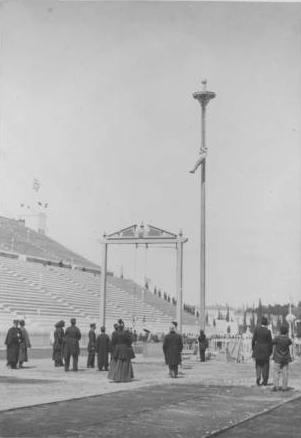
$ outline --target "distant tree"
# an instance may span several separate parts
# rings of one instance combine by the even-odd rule
[[[278,315],[276,325],[276,330],[279,334],[280,331],[280,328],[282,324],[282,321],[280,315]]]
[[[225,318],[228,323],[230,320],[230,319],[229,304],[228,306],[227,304],[226,318]]]
[[[287,327],[289,326],[288,321],[287,323],[286,317],[288,313],[288,309],[283,309],[282,316],[282,325],[286,326]]]
[[[261,320],[263,315],[263,311],[261,299],[259,299],[259,301],[257,311],[257,323],[258,325],[261,324]]]
[[[246,314],[247,314],[245,310],[243,318],[242,331],[244,333],[246,332],[247,328]]]
[[[241,323],[238,327],[238,331],[239,335],[243,335],[241,334],[245,333],[244,329],[242,324]]]
[[[255,315],[253,311],[252,314],[250,321],[250,329],[251,333],[253,333],[255,328]]]

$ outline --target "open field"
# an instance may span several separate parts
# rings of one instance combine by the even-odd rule
[[[271,386],[263,387],[254,386],[254,362],[239,364],[226,362],[223,354],[215,359],[202,364],[194,359],[185,361],[178,379],[169,379],[166,366],[161,358],[144,358],[138,355],[134,362],[135,380],[130,383],[112,383],[107,380],[107,373],[85,368],[85,357],[80,358],[80,371],[65,373],[62,368],[54,368],[52,361],[44,359],[31,359],[27,368],[19,370],[7,369],[3,360],[1,363],[0,437],[87,437],[204,437],[214,433],[227,437],[237,436],[250,437],[257,426],[257,437],[265,435],[299,437],[300,425],[296,416],[301,403],[301,361],[297,360],[292,364],[289,385],[294,388],[287,392],[271,392]],[[279,411],[286,413],[279,415]]]

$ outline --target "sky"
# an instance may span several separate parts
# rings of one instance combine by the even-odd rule
[[[166,2],[0,1],[0,215],[18,217],[21,202],[31,203],[36,195],[47,204],[48,235],[94,262],[101,263],[101,236],[140,222],[178,233],[181,228],[188,240],[184,248],[184,302],[199,304],[200,228],[200,175],[189,173],[198,157],[200,145],[201,109],[191,94],[201,88],[201,80],[205,78],[216,97],[207,107],[207,144],[208,148],[206,198],[207,244],[207,275],[206,300],[207,304],[257,305],[259,298],[266,304],[301,301],[300,284],[301,249],[300,120],[300,80],[301,74],[300,41],[301,5],[284,3]],[[174,248],[112,247],[109,251],[109,268],[119,276],[122,268],[125,276],[142,283],[144,276],[151,278],[152,285],[175,295],[176,259]],[[33,177],[42,183],[38,193],[32,191]]]

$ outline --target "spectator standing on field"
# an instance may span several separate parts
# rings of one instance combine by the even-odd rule
[[[116,338],[116,344],[114,350],[113,355],[116,361],[113,371],[112,375],[107,376],[116,382],[128,382],[132,380],[134,376],[133,369],[131,361],[135,356],[132,346],[132,339],[130,333],[124,329],[124,323],[122,319],[118,319],[118,326]]]
[[[111,356],[110,360],[110,364],[108,376],[109,379],[113,379],[114,370],[117,362],[114,356],[114,354],[117,342],[118,330],[119,325],[116,322],[114,325],[114,331],[112,332],[111,339],[109,347],[110,355]]]
[[[198,338],[199,345],[200,359],[201,362],[205,362],[205,358],[206,350],[208,347],[208,340],[203,330],[200,330],[200,335]]]
[[[8,330],[6,338],[5,343],[7,347],[7,366],[13,369],[16,369],[18,361],[20,344],[21,340],[21,332],[18,326],[19,322],[18,320],[14,320],[13,322],[13,326]]]
[[[20,319],[19,324],[20,324],[21,338],[19,348],[19,355],[18,359],[19,363],[19,368],[23,368],[23,363],[28,361],[28,356],[27,349],[32,347],[31,346],[31,345],[28,333],[25,327],[25,321]]]
[[[54,366],[56,367],[60,367],[64,366],[64,360],[63,362],[64,352],[64,338],[65,334],[64,329],[65,325],[65,321],[61,320],[62,321],[58,321],[55,325],[55,329],[53,333],[52,356],[52,360],[54,360]]]
[[[264,315],[261,320],[261,326],[258,326],[255,328],[252,340],[252,347],[253,353],[252,355],[255,360],[256,372],[256,383],[258,386],[262,383],[265,387],[268,383],[269,373],[269,365],[270,357],[272,353],[272,338],[271,333],[267,326],[268,326],[268,320]],[[260,381],[262,376],[262,382]]]
[[[288,327],[284,325],[280,327],[280,335],[276,336],[273,341],[274,348],[273,361],[274,359],[273,374],[273,391],[281,390],[281,387],[279,385],[281,374],[282,376],[282,391],[288,391],[288,376],[289,364],[292,360],[290,353],[290,346],[292,342],[288,335]]]
[[[165,358],[165,361],[169,368],[169,373],[170,377],[175,378],[178,376],[178,367],[181,362],[181,353],[183,348],[183,344],[181,335],[177,334],[175,325],[171,324],[169,331],[169,333],[165,336],[163,344],[163,350]]]
[[[108,364],[109,360],[108,359],[110,347],[110,340],[109,336],[105,333],[105,328],[103,325],[101,328],[101,332],[97,337],[96,343],[97,361],[99,371],[103,370],[108,371]]]
[[[96,336],[95,332],[96,328],[96,324],[95,323],[91,323],[93,324],[90,324],[90,329],[88,335],[88,337],[89,339],[87,348],[88,352],[87,364],[87,368],[94,368],[95,366],[96,343]]]
[[[64,336],[64,329],[65,323],[62,319],[61,321],[58,321],[55,325],[55,329],[53,335],[53,354],[52,358],[54,362],[54,367],[59,367],[64,366],[63,358]]]
[[[81,333],[78,327],[76,327],[76,319],[72,318],[70,321],[71,325],[66,330],[64,338],[64,348],[65,370],[66,372],[69,371],[70,363],[70,359],[72,355],[73,362],[73,371],[78,371],[78,357],[80,353],[79,342],[81,338]]]

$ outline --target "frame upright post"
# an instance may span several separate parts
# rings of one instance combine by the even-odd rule
[[[177,254],[176,273],[176,289],[177,299],[176,314],[176,318],[178,325],[178,331],[181,335],[182,331],[182,319],[183,297],[183,244],[182,235],[181,232],[176,247]]]
[[[100,301],[100,321],[102,326],[105,326],[106,318],[106,303],[107,275],[107,257],[108,245],[105,239],[102,244],[103,245],[102,252],[102,259],[101,280]]]

